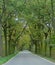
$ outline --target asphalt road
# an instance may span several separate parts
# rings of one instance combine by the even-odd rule
[[[33,54],[30,52],[26,50],[24,51],[23,51],[18,54],[13,58],[6,63],[2,65],[55,65],[55,63],[49,61],[40,57],[37,55]]]

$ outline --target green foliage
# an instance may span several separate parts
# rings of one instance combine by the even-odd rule
[[[12,54],[6,57],[1,58],[3,57],[1,57],[0,60],[0,64],[2,64],[6,62],[14,56],[16,55],[14,54]]]
[[[52,33],[52,28],[54,32],[55,26],[54,22],[55,23],[54,21],[55,11],[54,5],[55,7],[55,1],[53,0],[6,0],[8,1],[4,0],[1,0],[0,5],[1,6],[0,9],[0,21],[3,29],[5,42],[5,48],[6,56],[9,51],[11,52],[11,49],[14,49],[12,50],[14,54],[15,50],[14,52],[15,48],[15,46],[16,48],[18,44],[19,45],[18,47],[20,48],[24,46],[25,49],[29,48],[29,45],[33,45],[31,43],[32,41],[36,47],[36,43],[37,45],[38,43],[37,47],[39,47],[39,49],[42,49],[43,42],[44,38],[46,41],[46,39],[48,40],[50,41],[52,38],[52,36],[54,41],[48,43],[50,43],[50,44],[54,43],[55,45],[54,40],[55,42],[55,37],[53,36],[55,33]],[[47,38],[45,39],[45,33],[49,34],[48,35]],[[48,26],[47,25],[47,24],[52,24]],[[26,24],[27,21],[27,26]],[[26,25],[27,27],[24,26]],[[6,47],[8,46],[9,48]],[[16,19],[17,17],[17,21]],[[11,54],[10,52],[9,54]],[[31,39],[31,42],[30,41]]]
[[[19,44],[19,48],[20,48],[24,49],[22,50],[29,49],[29,46],[31,42],[30,41],[30,36],[27,34],[23,35],[22,36],[20,39]],[[22,48],[22,46],[23,46],[23,47]]]

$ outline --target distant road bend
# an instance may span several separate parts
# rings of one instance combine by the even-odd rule
[[[33,54],[30,52],[26,50],[24,51],[19,52],[16,56],[4,64],[2,65],[55,65],[55,63],[49,61],[40,57],[37,55]]]

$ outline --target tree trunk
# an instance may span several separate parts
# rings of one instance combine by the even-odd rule
[[[10,56],[11,50],[11,35],[9,33],[9,37],[8,46],[8,52]]]
[[[3,47],[2,36],[2,26],[0,24],[0,56],[4,56]]]
[[[45,55],[46,57],[47,49],[47,39],[45,39]]]
[[[8,29],[4,28],[4,32],[5,44],[5,56],[7,56],[7,30]]]
[[[37,55],[37,42],[35,45],[35,52]]]
[[[52,46],[49,47],[50,54],[49,54],[51,58],[52,47]]]
[[[38,42],[35,40],[34,39],[35,48],[35,52],[37,55],[37,46]]]

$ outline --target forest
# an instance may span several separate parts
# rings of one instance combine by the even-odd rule
[[[0,56],[6,57],[7,56],[18,52],[22,50],[28,50],[36,54],[44,56],[51,57],[55,59],[55,0],[0,0]]]

